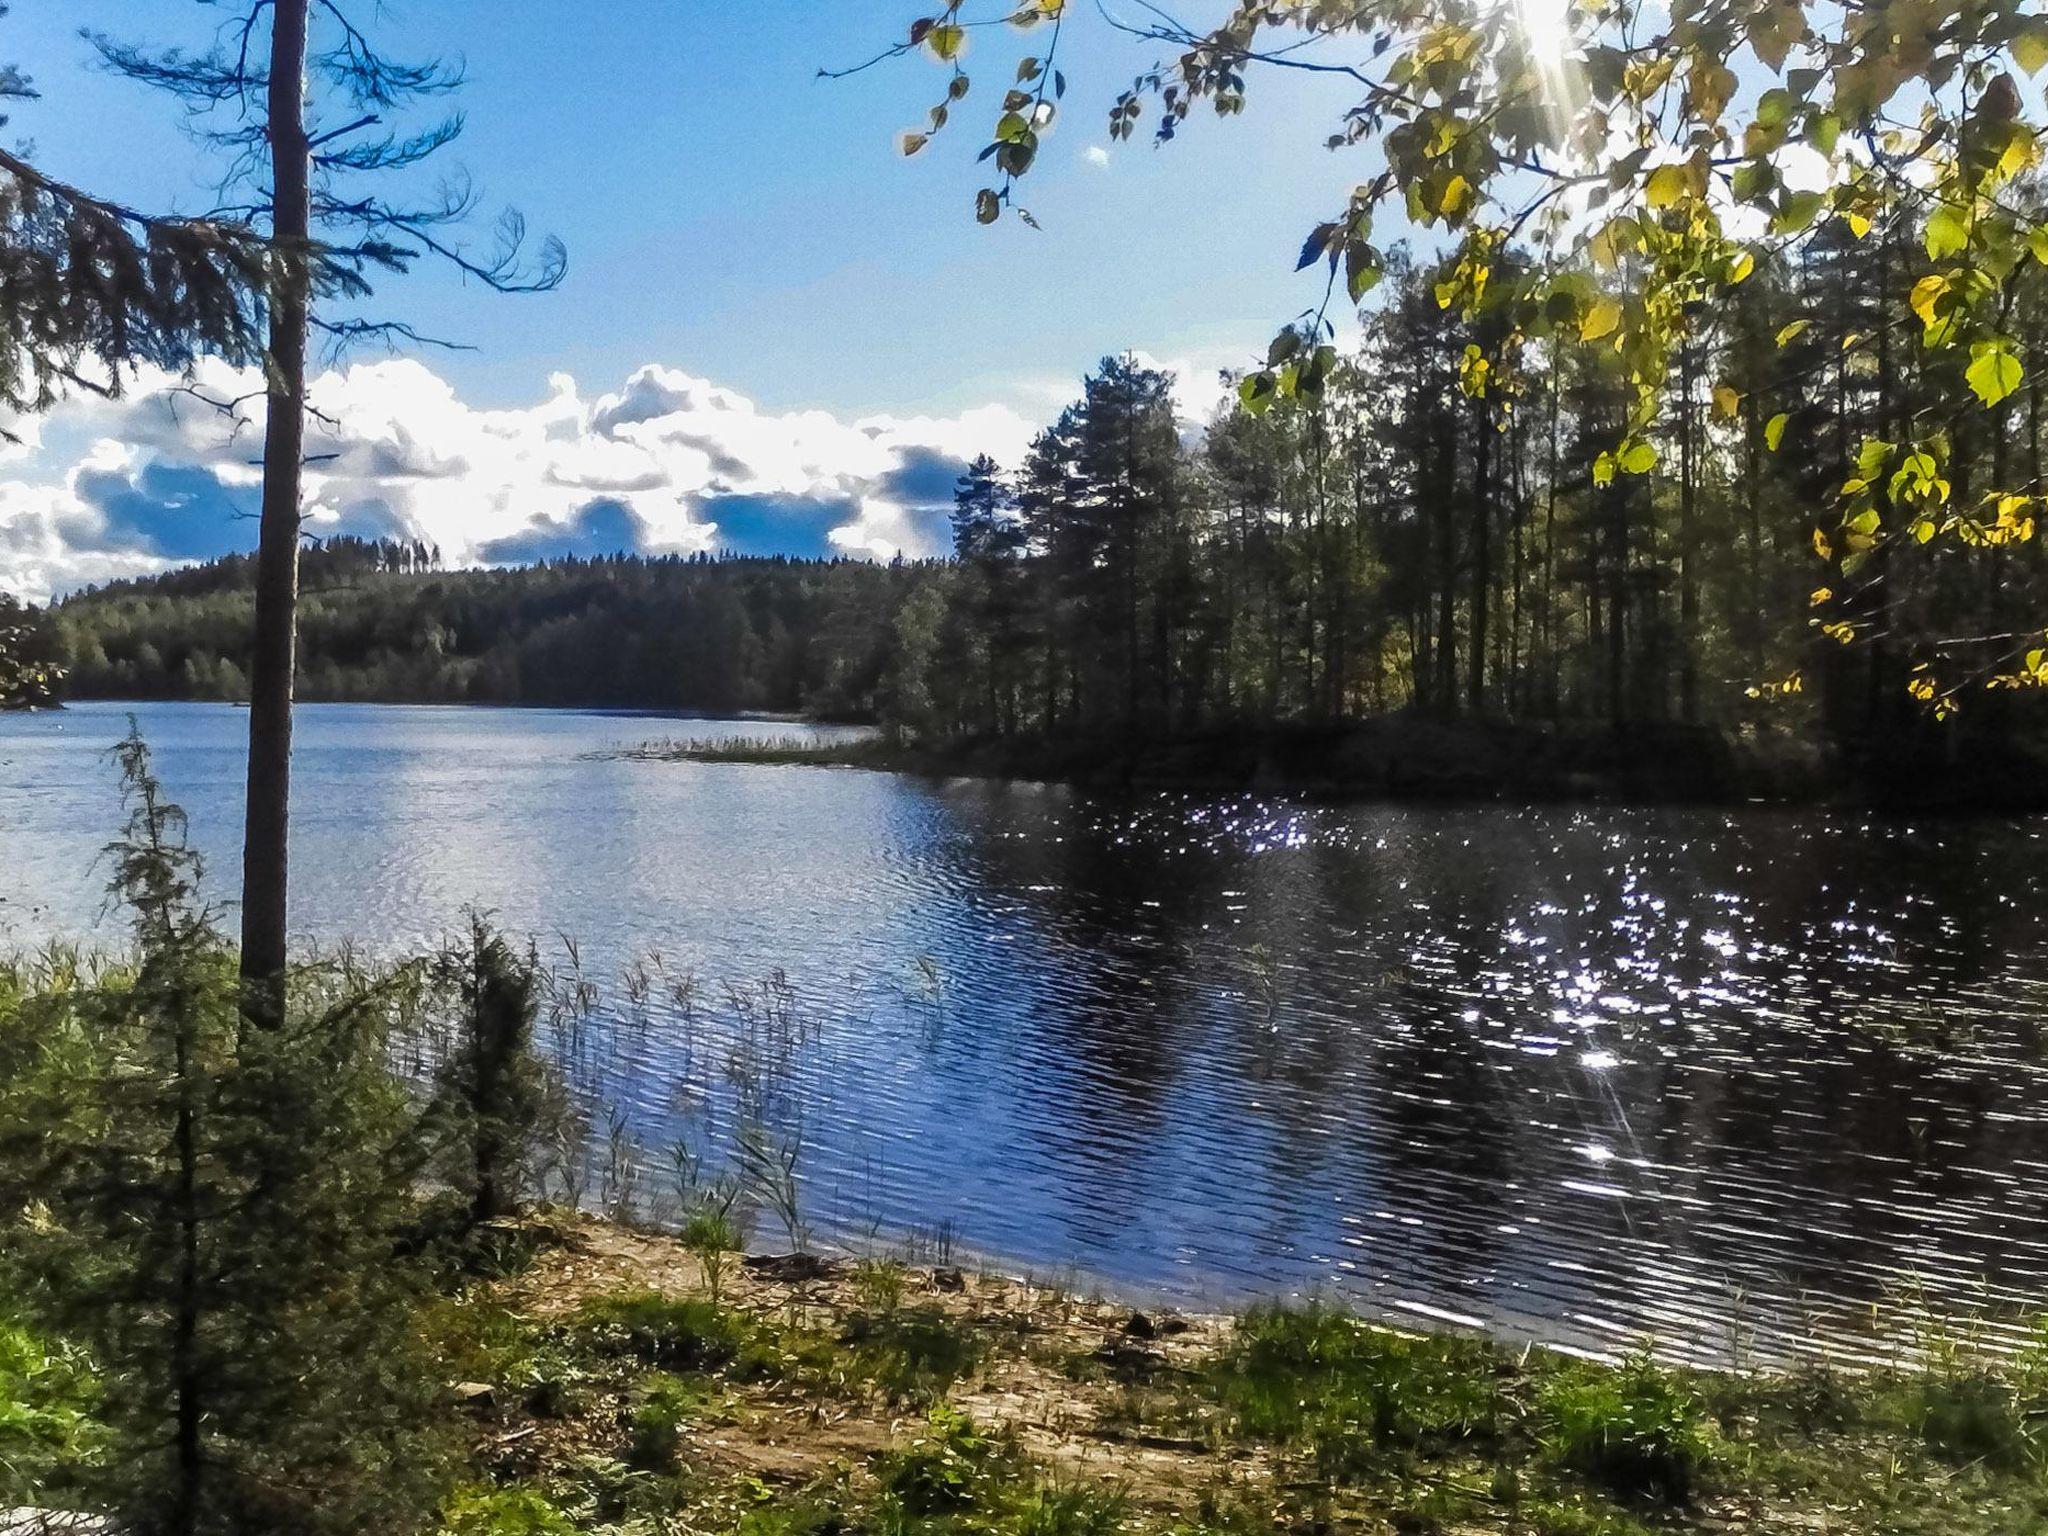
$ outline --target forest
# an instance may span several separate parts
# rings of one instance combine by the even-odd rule
[[[705,711],[765,710],[867,716],[885,709],[891,626],[909,588],[935,580],[935,568],[757,558],[604,558],[500,570],[444,570],[426,547],[339,539],[305,552],[298,679],[301,696],[316,700],[602,706]],[[253,560],[230,557],[206,565],[94,590],[59,604],[46,621],[76,697],[245,699]]]
[[[307,551],[299,673],[305,697],[783,711],[878,720],[919,741],[1083,741],[1366,720],[1389,715],[1705,730],[1804,739],[1855,763],[2025,748],[2042,724],[2035,695],[2012,687],[2048,589],[2026,508],[1976,506],[1970,487],[2035,473],[2044,436],[2040,382],[1953,417],[1949,538],[1844,539],[1830,494],[1910,418],[1970,390],[1947,353],[1927,351],[1885,317],[1905,301],[1922,232],[1905,219],[1879,237],[1821,234],[1739,284],[1680,348],[1650,467],[1616,476],[1606,453],[1625,431],[1631,396],[1610,351],[1581,344],[1535,353],[1510,388],[1475,389],[1470,362],[1501,347],[1439,298],[1444,269],[1398,257],[1356,349],[1333,362],[1319,396],[1269,401],[1243,389],[1202,429],[1177,418],[1169,374],[1108,356],[1018,466],[978,460],[958,484],[953,559],[891,565],[709,557],[567,561],[529,569],[445,571],[427,546],[340,540]],[[244,692],[253,562],[236,559],[74,595],[50,615],[72,689],[81,696],[240,698]],[[2040,337],[2046,273],[2015,274],[2014,325]]]

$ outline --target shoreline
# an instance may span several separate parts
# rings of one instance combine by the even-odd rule
[[[819,1536],[826,1531],[1008,1536],[1253,1536],[1279,1529],[1476,1536],[1641,1536],[1761,1530],[1886,1530],[1954,1536],[2021,1536],[2048,1507],[2048,1475],[2023,1430],[2044,1388],[2038,1361],[1983,1364],[1931,1337],[1925,1362],[1847,1374],[1822,1364],[1783,1374],[1686,1368],[1645,1354],[1608,1364],[1369,1318],[1312,1301],[1263,1304],[1232,1314],[1143,1308],[970,1266],[780,1254],[706,1256],[679,1239],[574,1213],[548,1211],[486,1229],[498,1263],[448,1301],[436,1326],[450,1370],[451,1409],[490,1475],[461,1494],[477,1511],[566,1512],[612,1497],[620,1514],[684,1518],[683,1529],[742,1529],[760,1536]],[[583,1524],[450,1524],[456,1532],[571,1531]]]
[[[1711,729],[1523,726],[1389,717],[1340,726],[1151,738],[1135,742],[971,739],[935,744],[872,737],[820,742],[795,735],[737,737],[721,741],[653,740],[595,755],[632,760],[855,769],[923,777],[1069,785],[1088,790],[1287,795],[1337,803],[1543,804],[1812,807],[1918,814],[2013,815],[2048,810],[2048,776],[2038,764],[1992,760],[1936,773],[1889,769],[1879,781],[1833,772],[1809,743],[1749,743]]]
[[[583,754],[597,759],[856,769],[925,778],[1064,785],[1093,791],[1281,795],[1317,802],[1500,805],[1620,805],[1809,808],[1960,817],[2025,815],[2048,811],[2048,748],[2016,745],[1984,753],[1952,734],[1917,740],[1894,761],[1863,767],[1828,758],[1812,740],[1791,732],[1769,737],[1668,723],[1619,728],[1587,721],[1525,723],[1398,714],[1341,722],[1119,737],[895,739],[860,721],[778,712],[693,712],[611,705],[306,699],[309,706],[573,714],[625,720],[730,723],[762,731],[715,741],[656,738],[602,747]],[[224,700],[90,698],[73,702],[119,708],[140,705],[238,705]],[[805,734],[819,729],[850,733],[824,741]],[[63,702],[25,714],[64,715]]]

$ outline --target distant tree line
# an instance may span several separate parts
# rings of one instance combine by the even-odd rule
[[[529,568],[448,571],[428,545],[337,538],[305,550],[298,661],[300,694],[309,699],[634,707],[655,709],[802,711],[860,717],[891,711],[896,614],[910,592],[943,579],[938,564],[878,566],[868,562],[701,557],[569,559]],[[70,667],[70,691],[77,697],[245,699],[254,569],[250,556],[231,556],[203,565],[92,589],[58,604],[49,619]]]

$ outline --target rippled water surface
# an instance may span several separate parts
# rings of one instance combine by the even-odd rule
[[[1196,1303],[1322,1288],[1367,1305],[1612,1351],[1644,1338],[1706,1360],[1852,1348],[1873,1303],[2048,1304],[2048,963],[2042,821],[1906,822],[1809,809],[1347,806],[1157,794],[1117,800],[1053,787],[923,781],[862,772],[648,762],[600,755],[654,735],[762,733],[759,724],[661,721],[597,713],[309,706],[300,713],[294,883],[299,931],[394,951],[430,943],[480,904],[559,955],[568,935],[602,998],[578,1056],[581,1080],[616,1111],[652,1202],[678,1138],[715,1158],[746,1101],[797,1140],[811,1218],[844,1236],[949,1231],[966,1247]],[[62,936],[118,940],[89,861],[119,820],[104,747],[126,727],[124,708],[87,704],[57,716],[0,719],[0,947]],[[207,705],[143,705],[135,711],[217,872],[237,862],[243,712]]]

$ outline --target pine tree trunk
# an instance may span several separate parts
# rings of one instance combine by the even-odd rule
[[[1562,375],[1554,368],[1550,385],[1544,541],[1541,586],[1542,593],[1540,619],[1546,678],[1544,706],[1547,716],[1554,719],[1559,715],[1561,700],[1561,668],[1555,624],[1555,548],[1560,464],[1559,430],[1560,399],[1563,383]]]
[[[1697,517],[1698,466],[1696,461],[1694,401],[1696,362],[1690,338],[1681,347],[1679,418],[1680,446],[1680,542],[1681,718],[1688,726],[1699,723],[1700,580]]]
[[[177,1173],[179,1255],[172,1337],[172,1371],[176,1424],[174,1436],[175,1487],[171,1501],[172,1530],[179,1536],[192,1536],[199,1530],[204,1502],[205,1455],[202,1434],[205,1412],[198,1346],[200,1300],[197,1171],[198,1153],[193,1099],[195,1088],[186,998],[177,1001],[175,1068],[180,1099],[174,1136]]]
[[[1437,505],[1433,512],[1438,531],[1437,609],[1434,696],[1436,707],[1446,714],[1456,713],[1456,654],[1455,613],[1457,570],[1455,518],[1458,443],[1456,410],[1445,411],[1438,448]]]
[[[1488,630],[1493,582],[1491,539],[1492,535],[1493,425],[1483,403],[1478,407],[1475,428],[1473,503],[1473,568],[1469,656],[1468,705],[1474,716],[1484,716],[1486,709],[1486,672],[1488,648]]]
[[[276,280],[270,297],[267,410],[252,659],[242,906],[241,970],[244,1014],[253,1022],[274,1024],[282,1020],[287,926],[288,818],[309,302],[310,156],[304,120],[304,84],[309,0],[274,0],[267,103],[273,186]]]

